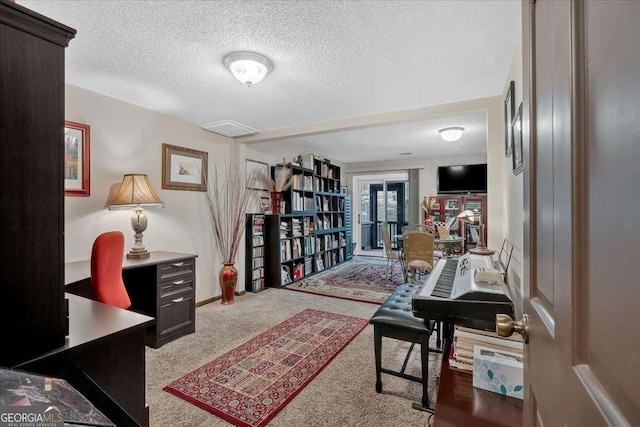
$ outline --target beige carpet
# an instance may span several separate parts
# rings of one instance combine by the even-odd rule
[[[256,335],[295,315],[307,307],[369,319],[379,306],[277,289],[268,289],[260,293],[236,297],[234,305],[224,306],[218,301],[196,309],[196,332],[155,350],[147,347],[147,402],[150,407],[150,426],[229,426],[230,424],[214,415],[162,390],[164,386],[249,340]],[[421,399],[421,384],[383,374],[384,392],[380,394],[375,393],[375,368],[373,346],[373,328],[369,325],[310,383],[270,422],[270,426],[423,426],[428,424],[429,414],[411,409],[411,404]],[[383,366],[396,369],[401,366],[408,344],[388,339],[383,339]],[[420,375],[419,351],[414,351],[407,372],[416,375]]]

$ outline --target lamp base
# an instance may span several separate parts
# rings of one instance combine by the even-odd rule
[[[149,252],[145,249],[131,249],[131,250],[127,255],[127,259],[142,259],[149,258],[150,256],[150,252]]]
[[[489,249],[485,247],[475,247],[477,248],[470,249],[468,252],[472,254],[485,255],[492,255],[497,251]]]

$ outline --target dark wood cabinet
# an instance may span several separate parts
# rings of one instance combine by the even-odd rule
[[[132,304],[130,310],[156,318],[155,324],[147,329],[146,345],[155,348],[188,334],[195,332],[196,255],[161,251],[150,252],[150,257],[145,259],[123,259],[123,279]],[[90,281],[90,261],[79,261],[66,264],[66,292],[72,294],[96,300]]]
[[[487,208],[486,195],[464,195],[462,196],[450,195],[438,196],[434,205],[434,209],[431,216],[434,221],[441,221],[446,222],[451,220],[465,210],[470,210],[478,213],[479,217],[484,225],[484,240],[487,241]],[[465,251],[474,248],[477,242],[478,227],[473,227],[458,220],[456,224],[450,231],[465,239]]]
[[[0,354],[0,365],[12,366],[63,345],[66,333],[66,307],[64,297],[64,179],[63,171],[64,161],[63,133],[64,125],[64,59],[66,46],[75,35],[75,30],[13,3],[2,0],[0,4],[0,127],[2,184],[0,188],[0,222],[3,230],[0,236],[2,278],[0,282],[0,322],[3,326],[0,334],[3,350]]]

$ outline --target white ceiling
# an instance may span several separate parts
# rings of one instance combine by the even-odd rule
[[[346,163],[377,161],[407,158],[434,157],[464,154],[487,153],[487,135],[486,112],[475,112],[431,120],[396,124],[286,139],[253,144],[250,148],[279,157],[289,158],[299,154],[314,153]],[[443,142],[438,131],[443,128],[462,125],[465,130],[461,139],[454,142]],[[399,153],[411,153],[402,155]]]
[[[21,4],[78,30],[66,53],[66,82],[200,125],[225,120],[233,120],[263,132],[306,124],[501,95],[520,27],[520,0],[474,1],[173,1],[47,1],[17,0]],[[238,82],[222,64],[224,55],[240,49],[262,53],[273,60],[276,69],[261,83],[249,88]],[[376,140],[376,131],[351,131],[340,137],[364,145],[366,141],[389,152],[416,151],[425,145],[411,145],[420,129],[415,125],[395,127],[396,132],[408,131],[407,135],[394,135],[391,127]],[[333,141],[334,134],[301,139],[303,145],[311,139]],[[468,128],[472,124],[456,123]]]

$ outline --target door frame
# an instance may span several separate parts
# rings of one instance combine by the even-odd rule
[[[399,182],[404,181],[408,181],[408,172],[394,171],[396,172],[385,172],[373,174],[354,175],[352,179],[353,199],[353,203],[352,220],[354,241],[357,242],[354,253],[354,255],[376,256],[384,256],[384,249],[372,250],[362,250],[361,245],[362,240],[360,222],[361,202],[360,189],[362,184],[381,184],[384,192],[385,208],[385,217],[386,215],[386,193],[387,183]]]

